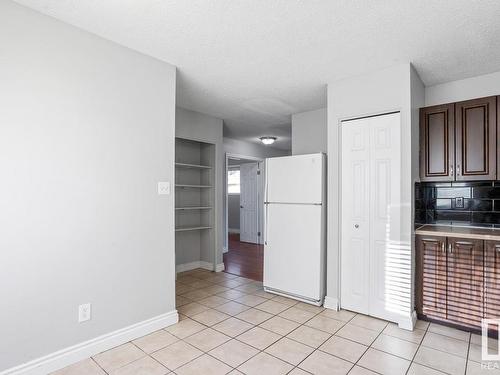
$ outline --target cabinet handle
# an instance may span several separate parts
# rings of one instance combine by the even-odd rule
[[[500,245],[495,245],[495,249],[500,252]]]
[[[448,243],[448,251],[450,255],[453,251],[453,250],[451,242],[449,245]]]
[[[442,253],[445,253],[445,243],[443,242],[442,241],[441,246]]]
[[[456,175],[460,175],[460,165],[457,165],[456,168]]]
[[[453,175],[454,168],[453,165],[450,165],[450,176],[454,176]]]

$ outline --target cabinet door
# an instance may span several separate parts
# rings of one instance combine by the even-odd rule
[[[496,144],[497,123],[496,114],[497,108],[496,97],[483,98],[460,102],[455,104],[456,136],[456,180],[496,180],[497,165]]]
[[[420,175],[421,181],[449,181],[454,180],[455,148],[454,137],[454,104],[429,107],[420,109]]]
[[[446,238],[442,237],[428,236],[417,236],[417,260],[416,264],[417,286],[417,297],[416,295],[418,313],[425,315],[431,318],[446,319],[447,303],[447,272],[446,259],[447,255],[445,250],[446,244]]]
[[[483,241],[470,239],[448,238],[447,279],[447,317],[449,321],[466,326],[475,327],[480,327],[484,311],[483,306],[483,290],[484,286],[483,277],[483,266],[484,262],[483,249]]]
[[[484,302],[485,305],[484,318],[500,318],[500,241],[485,241],[484,266]]]
[[[497,167],[497,179],[500,179],[500,121],[498,118],[497,120]],[[500,115],[500,96],[498,96],[497,99],[497,117],[499,113]]]

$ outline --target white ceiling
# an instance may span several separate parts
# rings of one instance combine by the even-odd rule
[[[426,86],[500,70],[500,1],[492,0],[271,0],[17,0],[22,4],[116,42],[178,66],[178,105],[224,119],[227,135],[255,140],[260,135],[279,135],[282,139],[275,147],[289,147],[289,126],[290,114],[324,107],[326,103],[326,83],[404,62],[412,62]]]

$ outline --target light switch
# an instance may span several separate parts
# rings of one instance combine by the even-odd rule
[[[158,182],[158,195],[169,195],[170,193],[170,182]]]

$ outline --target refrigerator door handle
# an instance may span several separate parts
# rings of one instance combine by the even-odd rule
[[[268,237],[268,227],[269,223],[268,218],[268,204],[269,203],[265,202],[265,220],[264,237],[264,244],[267,245]]]
[[[269,205],[268,198],[268,166],[266,161],[264,165],[265,169],[265,176],[264,197],[265,217],[264,238],[264,245],[268,246],[267,245],[268,237],[268,227],[269,223],[268,218],[268,203]]]

